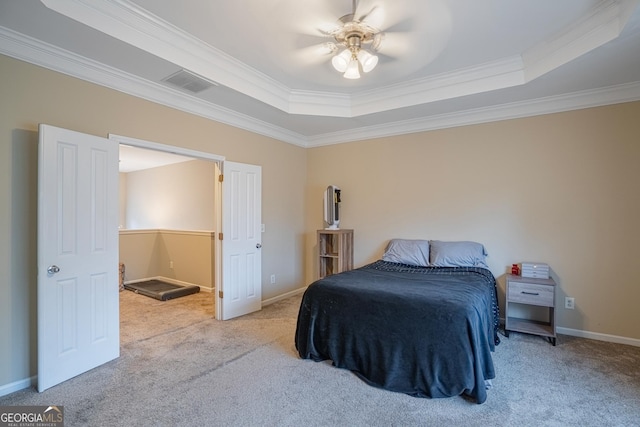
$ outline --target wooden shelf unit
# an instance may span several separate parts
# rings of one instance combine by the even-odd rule
[[[335,274],[353,269],[353,229],[324,229],[322,230],[317,230],[317,236],[319,260],[318,269],[318,278],[320,279],[329,275]]]

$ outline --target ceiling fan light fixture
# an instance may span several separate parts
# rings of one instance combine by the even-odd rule
[[[379,49],[383,34],[379,29],[369,25],[366,21],[367,17],[371,16],[373,12],[380,9],[376,6],[369,12],[359,17],[356,16],[356,12],[357,0],[352,0],[352,13],[345,15],[339,19],[339,27],[328,33],[334,37],[334,43],[336,47],[344,48],[341,52],[332,58],[332,65],[339,72],[344,73],[343,76],[349,79],[356,79],[360,78],[360,67],[364,73],[370,72],[376,67],[379,58],[373,53]]]
[[[344,49],[341,53],[337,55],[332,58],[332,64],[335,69],[339,72],[343,73],[347,70],[352,54],[348,49]]]
[[[363,70],[363,72],[367,73],[374,69],[378,62],[378,57],[372,54],[365,50],[360,50],[357,55],[357,58],[361,65]]]
[[[348,65],[348,66],[345,73],[344,72],[344,77],[348,79],[359,79],[360,77],[358,60],[356,58],[352,58]]]

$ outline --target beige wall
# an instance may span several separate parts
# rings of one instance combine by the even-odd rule
[[[185,284],[197,285],[206,291],[212,292],[214,287],[214,232],[153,229],[155,230],[122,230],[119,234],[120,262],[125,264],[125,283],[160,277]]]
[[[322,192],[329,183],[342,188],[341,228],[354,228],[355,264],[359,266],[379,258],[388,240],[395,237],[450,240],[471,240],[484,243],[489,253],[488,264],[499,281],[501,302],[504,294],[504,274],[510,264],[525,261],[548,262],[559,284],[557,319],[560,327],[630,338],[640,339],[640,311],[637,307],[640,289],[636,268],[640,251],[640,102],[437,131],[309,149],[307,208],[307,254],[307,282],[316,270],[315,228],[322,227]],[[564,310],[565,295],[575,297],[576,310]]]
[[[298,147],[136,98],[0,55],[0,140],[0,197],[3,201],[0,210],[0,270],[4,273],[0,283],[0,392],[36,374],[36,282],[37,158],[38,124],[43,123],[105,137],[110,133],[221,155],[229,160],[262,166],[263,200],[262,218],[267,230],[262,236],[263,298],[271,298],[300,287],[304,282],[303,241],[304,233],[304,198],[306,175],[306,151]],[[268,277],[276,273],[278,283],[270,284]]]
[[[134,281],[157,276],[160,269],[160,258],[158,254],[159,238],[159,230],[121,230],[119,233],[119,262],[125,264],[125,282]]]
[[[161,106],[1,56],[0,58],[0,154],[0,197],[5,201],[0,208],[0,270],[5,273],[0,285],[0,390],[36,374],[36,290],[37,124],[45,123],[96,135],[118,134],[221,155],[230,160],[262,165],[263,183],[263,298],[271,298],[309,283],[316,273],[315,229],[322,227],[322,193],[329,183],[343,188],[342,227],[355,229],[355,266],[380,258],[387,241],[395,236],[450,240],[468,239],[484,243],[490,254],[489,265],[504,290],[504,270],[512,263],[525,260],[549,262],[560,285],[559,302],[566,294],[576,298],[576,311],[558,310],[559,326],[640,340],[640,313],[636,305],[640,292],[634,266],[639,258],[640,176],[640,103],[628,104],[311,149],[307,150]],[[277,274],[277,284],[269,284],[269,275]]]
[[[118,222],[119,226],[119,229],[126,229],[126,216],[127,194],[127,173],[119,173],[119,218]]]
[[[214,194],[215,176],[215,163],[210,161],[194,160],[122,174],[126,176],[126,189],[125,210],[126,220],[124,229],[152,229],[215,230]]]

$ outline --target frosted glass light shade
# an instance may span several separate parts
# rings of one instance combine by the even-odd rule
[[[332,58],[332,64],[335,69],[339,72],[344,72],[347,70],[351,57],[351,53],[347,48],[340,53]]]
[[[356,79],[360,78],[359,68],[359,64],[357,60],[356,59],[352,59],[349,63],[345,73],[344,72],[344,77],[348,79]]]
[[[362,66],[364,72],[367,73],[374,69],[378,62],[378,57],[375,55],[373,55],[365,50],[359,50],[357,57]]]

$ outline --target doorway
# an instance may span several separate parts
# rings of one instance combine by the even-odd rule
[[[213,224],[217,234],[211,243],[214,256],[213,276],[216,320],[224,320],[243,315],[261,309],[262,304],[261,281],[261,248],[262,174],[260,166],[227,161],[220,156],[117,135],[109,135],[109,139],[121,144],[175,154],[215,163]]]
[[[221,229],[221,199],[218,178],[223,157],[110,134],[109,139],[118,141],[120,154],[119,170],[120,192],[119,233],[120,256],[126,283],[154,279],[176,285],[198,285],[203,293],[198,299],[210,302],[210,307],[206,310],[215,316],[217,301],[215,290],[218,286],[217,267],[221,244],[216,238]]]

